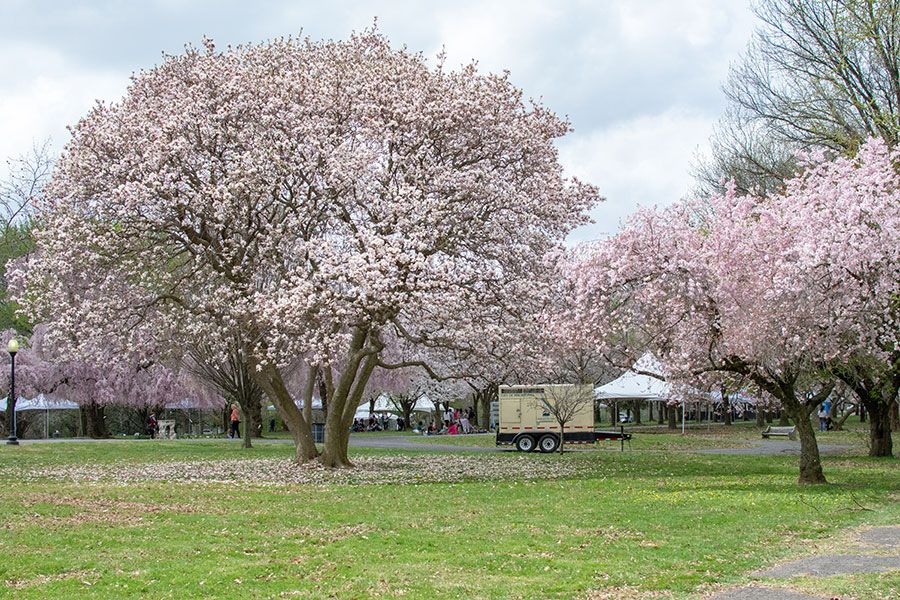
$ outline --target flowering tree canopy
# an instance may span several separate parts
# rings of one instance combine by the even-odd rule
[[[706,200],[681,202],[666,209],[640,210],[620,234],[596,246],[576,263],[570,279],[576,300],[572,317],[588,339],[609,352],[620,350],[633,355],[649,349],[662,359],[672,380],[691,381],[730,372],[746,375],[754,384],[779,399],[794,419],[801,437],[801,481],[824,481],[808,414],[830,391],[829,370],[854,358],[857,365],[882,365],[882,370],[896,369],[898,342],[897,299],[900,292],[900,203],[896,157],[880,141],[870,141],[855,158],[816,159],[779,194],[766,197],[742,196],[732,191]]]
[[[505,75],[481,75],[473,65],[451,72],[441,62],[430,68],[421,55],[394,49],[375,31],[340,41],[281,40],[217,51],[210,41],[135,76],[122,102],[95,107],[75,128],[44,199],[38,205],[37,268],[30,269],[27,302],[37,313],[56,312],[59,330],[82,346],[98,337],[123,347],[163,340],[171,347],[196,338],[215,346],[239,336],[262,388],[271,396],[294,435],[301,461],[316,455],[308,424],[291,399],[279,370],[300,355],[338,370],[330,393],[324,464],[347,465],[346,440],[354,409],[379,358],[385,331],[424,346],[474,355],[517,343],[508,324],[526,319],[539,306],[551,272],[542,260],[584,216],[597,197],[595,188],[564,177],[553,142],[568,131],[568,124],[534,102],[526,102]]]

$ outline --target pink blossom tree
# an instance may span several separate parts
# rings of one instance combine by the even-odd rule
[[[825,482],[809,414],[834,388],[833,375],[843,364],[879,366],[868,374],[891,373],[897,347],[898,231],[897,172],[890,152],[879,142],[872,141],[855,158],[813,163],[780,194],[762,198],[727,193],[702,202],[682,202],[664,210],[641,210],[618,235],[601,244],[578,264],[571,277],[577,301],[573,317],[583,324],[586,337],[602,347],[633,352],[651,349],[664,361],[673,380],[689,382],[721,372],[740,374],[776,399],[794,421],[801,441],[800,482]],[[896,397],[896,388],[877,392],[877,398]]]
[[[896,411],[900,386],[900,170],[900,148],[889,148],[882,140],[870,139],[853,158],[841,157],[831,161],[811,156],[804,174],[788,182],[784,194],[773,199],[774,208],[785,215],[785,235],[793,239],[793,253],[786,258],[782,271],[810,284],[805,293],[822,313],[834,342],[827,358],[827,369],[852,389],[869,414],[869,456],[892,456],[891,411]]]
[[[195,339],[222,348],[239,335],[257,382],[274,403],[293,434],[300,462],[317,456],[307,417],[297,408],[285,382],[284,369],[300,356],[325,369],[329,383],[324,466],[350,466],[347,450],[350,422],[374,369],[410,366],[381,360],[387,334],[430,349],[444,348],[461,357],[484,355],[517,345],[514,326],[538,310],[553,273],[543,260],[584,217],[597,195],[595,188],[564,177],[554,143],[570,126],[539,104],[524,101],[507,76],[480,74],[473,64],[452,72],[441,61],[430,67],[421,55],[394,49],[375,31],[338,41],[282,40],[218,51],[209,42],[135,76],[123,101],[95,107],[75,128],[44,199],[36,205],[41,225],[36,234],[39,268],[30,270],[30,307],[66,315],[55,321],[80,348],[98,337],[121,347],[163,342],[176,347]]]

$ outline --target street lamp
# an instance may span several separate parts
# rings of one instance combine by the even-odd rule
[[[9,445],[19,445],[16,435],[16,400],[17,398],[15,390],[15,358],[19,348],[19,343],[14,337],[9,341],[7,349],[10,355],[11,360],[10,385],[9,398],[7,404],[7,413],[10,425],[9,430],[10,434],[7,443]]]

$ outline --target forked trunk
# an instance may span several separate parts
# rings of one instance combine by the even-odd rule
[[[296,448],[296,459],[300,464],[319,456],[313,438],[310,424],[303,416],[287,389],[279,371],[271,365],[266,365],[259,369],[253,368],[251,372],[254,378],[275,406],[291,434]]]
[[[328,468],[352,467],[348,454],[350,430],[356,410],[362,399],[366,385],[378,360],[376,354],[363,352],[363,349],[368,333],[364,328],[357,328],[354,332],[350,347],[350,357],[334,388],[330,401],[330,406],[325,425],[325,438],[323,451],[319,459],[322,465]]]

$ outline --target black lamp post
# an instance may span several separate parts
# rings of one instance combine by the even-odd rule
[[[15,358],[19,348],[19,342],[13,337],[8,344],[8,350],[11,360],[10,387],[9,398],[7,404],[7,413],[9,421],[9,437],[7,443],[9,445],[19,445],[16,434],[16,402],[17,398],[15,390]]]

